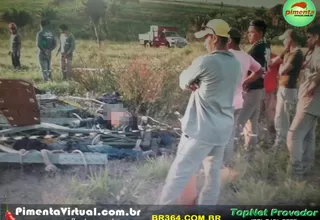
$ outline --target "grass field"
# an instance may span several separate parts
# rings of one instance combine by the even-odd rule
[[[111,91],[113,87],[112,82],[116,83],[124,94],[125,98],[133,103],[147,102],[151,103],[155,113],[171,113],[176,110],[183,112],[189,94],[180,91],[178,87],[178,77],[181,71],[197,56],[205,53],[202,44],[193,44],[183,49],[146,49],[139,45],[132,43],[123,44],[107,43],[99,49],[96,44],[90,41],[78,41],[74,62],[74,67],[103,68],[109,68],[117,77],[110,78],[110,73],[93,73],[82,71],[74,71],[74,81],[62,82],[60,78],[58,57],[54,57],[53,61],[55,82],[42,83],[37,63],[34,41],[24,41],[21,61],[24,67],[24,72],[12,72],[9,58],[6,54],[7,42],[2,41],[0,46],[1,50],[0,69],[0,77],[13,78],[23,78],[34,82],[36,86],[60,95],[67,94],[83,94],[90,90],[99,93]],[[137,163],[111,162],[107,168],[94,173],[87,179],[80,178],[75,174],[60,174],[55,178],[37,182],[34,172],[23,177],[23,181],[32,183],[32,187],[28,185],[21,185],[21,179],[14,177],[11,170],[12,181],[5,184],[0,188],[11,192],[12,198],[9,202],[13,203],[19,199],[27,203],[107,203],[130,203],[151,204],[155,201],[163,183],[172,158],[168,157],[161,157],[155,160],[143,161]],[[296,182],[287,177],[285,171],[287,160],[287,151],[285,150],[275,156],[267,150],[260,148],[257,153],[254,164],[248,164],[239,153],[236,168],[240,175],[237,185],[240,191],[236,193],[229,189],[227,181],[223,186],[220,200],[220,204],[319,204],[320,200],[320,189],[318,172],[303,182]],[[272,47],[273,52],[277,53],[281,51],[281,47]],[[18,194],[22,190],[24,197],[20,198]],[[5,175],[9,170],[0,174]],[[78,171],[83,168],[77,167]],[[318,147],[317,156],[320,151]],[[201,173],[199,177],[201,182]]]
[[[73,68],[101,68],[106,70],[99,72],[93,72],[75,69],[73,75],[73,80],[68,82],[62,81],[59,69],[59,57],[53,56],[53,82],[43,83],[38,65],[35,44],[35,36],[37,29],[25,28],[21,54],[22,72],[14,72],[11,67],[11,60],[8,54],[8,37],[5,33],[1,35],[0,48],[0,78],[22,78],[30,81],[40,88],[58,95],[83,95],[88,92],[92,92],[96,95],[117,89],[121,91],[125,100],[133,106],[147,104],[151,114],[161,120],[168,120],[176,110],[183,113],[190,93],[181,91],[178,85],[179,74],[199,55],[206,53],[202,43],[194,43],[182,49],[147,49],[137,43],[137,34],[147,32],[150,24],[178,25],[183,32],[187,27],[188,21],[186,17],[190,15],[206,14],[219,9],[220,4],[204,3],[198,4],[190,2],[142,1],[138,3],[127,3],[118,14],[110,19],[109,28],[113,33],[111,41],[104,41],[100,48],[93,40],[77,40]],[[121,161],[111,161],[107,167],[92,171],[89,176],[78,175],[84,171],[82,167],[60,172],[53,178],[48,178],[36,168],[28,173],[24,173],[11,169],[11,165],[0,171],[0,195],[8,195],[8,203],[27,203],[31,204],[42,203],[60,204],[71,203],[75,204],[92,203],[113,203],[121,204],[126,203],[153,204],[156,200],[163,184],[168,170],[172,161],[172,157],[160,157],[155,159],[133,163]],[[254,158],[254,163],[250,164],[245,161],[242,152],[238,154],[235,168],[241,174],[235,184],[239,188],[239,192],[235,193],[229,187],[227,178],[223,184],[219,204],[244,204],[248,205],[279,204],[301,204],[312,205],[320,203],[320,195],[319,160],[317,162],[314,173],[303,181],[298,182],[289,178],[285,172],[288,156],[287,150],[283,150],[275,155],[262,142]],[[84,36],[92,36],[88,31],[88,20],[78,14],[79,2],[74,0],[67,0],[57,9],[59,16],[55,23],[66,22],[71,25],[72,32]],[[47,0],[26,1],[22,0],[2,0],[0,4],[0,12],[9,7],[19,8],[36,13],[41,7],[45,7],[51,1]],[[229,17],[236,11],[243,10],[238,6],[231,6],[224,9],[226,13],[225,17]],[[283,49],[278,46],[272,46],[272,52],[277,54]],[[131,43],[114,43],[114,38],[121,41],[132,40]],[[319,141],[318,139],[317,159],[320,155]],[[202,174],[199,173],[199,182],[203,181]]]

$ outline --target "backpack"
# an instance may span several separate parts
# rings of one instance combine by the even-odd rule
[[[44,31],[40,34],[41,39],[40,43],[42,47],[42,48],[46,49],[51,50],[55,48],[55,38],[54,34],[50,31],[46,31],[48,30]]]

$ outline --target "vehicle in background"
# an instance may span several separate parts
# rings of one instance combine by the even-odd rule
[[[177,47],[181,48],[187,45],[188,43],[186,39],[180,36],[177,32],[177,28],[175,27],[169,26],[165,26],[151,25],[150,28],[149,32],[148,32],[144,34],[139,34],[139,38],[140,44],[145,46],[146,47],[166,47],[168,48]]]

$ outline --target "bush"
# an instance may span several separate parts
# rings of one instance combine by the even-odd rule
[[[154,116],[156,115],[160,115],[164,116],[177,109],[183,102],[183,97],[180,103],[175,102],[176,98],[181,95],[180,89],[177,85],[178,77],[181,71],[177,66],[179,67],[179,58],[156,58],[150,59],[150,57],[142,56],[135,58],[127,64],[127,66],[121,69],[116,70],[117,81],[126,103],[128,103],[130,108],[133,113],[138,113],[143,108],[146,114]]]
[[[3,21],[8,22],[6,23],[14,22],[17,26],[21,28],[22,27],[26,26],[28,24],[32,21],[32,17],[30,13],[24,10],[19,10],[12,8],[13,9],[9,9],[4,12],[1,17]]]

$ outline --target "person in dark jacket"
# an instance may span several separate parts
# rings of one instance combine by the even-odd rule
[[[38,53],[38,57],[41,70],[43,78],[44,81],[48,81],[48,79],[52,80],[51,64],[51,60],[52,56],[51,55],[53,50],[56,48],[57,44],[54,33],[48,27],[50,23],[48,19],[42,19],[40,23],[41,31],[37,32],[36,43],[39,52]]]
[[[21,38],[19,34],[18,35],[17,27],[15,23],[10,23],[9,25],[9,29],[11,34],[10,38],[10,42],[9,55],[11,56],[12,62],[14,69],[20,69],[21,67],[20,60],[21,42]]]
[[[57,53],[57,56],[59,52],[61,53],[60,66],[62,73],[63,78],[64,80],[68,80],[69,79],[71,75],[72,67],[73,54],[75,47],[75,39],[72,33],[70,33],[67,24],[63,24],[59,26],[60,32],[60,46]]]

